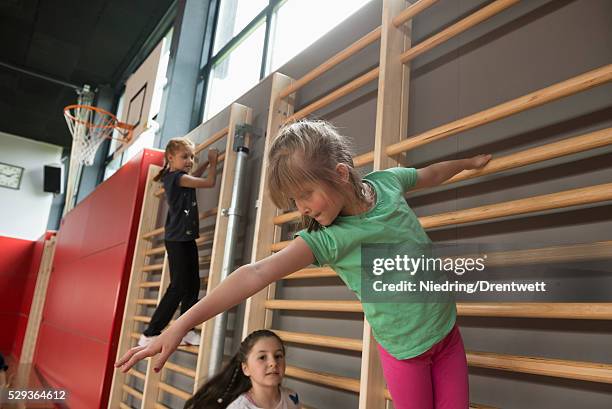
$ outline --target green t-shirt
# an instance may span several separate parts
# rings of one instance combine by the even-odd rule
[[[332,268],[361,301],[361,245],[367,243],[396,243],[420,245],[432,243],[414,213],[407,204],[403,194],[417,183],[417,171],[413,168],[401,168],[397,167],[371,173],[363,178],[374,187],[377,195],[375,207],[366,212],[358,215],[337,217],[333,224],[320,230],[309,232],[303,230],[297,233],[306,242],[316,258],[315,264]],[[364,314],[371,327],[377,342],[388,352],[397,359],[407,359],[420,355],[446,336],[452,328],[456,319],[456,307],[454,302],[444,303],[387,303],[362,303]]]

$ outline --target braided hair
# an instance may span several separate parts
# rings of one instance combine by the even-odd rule
[[[194,145],[192,141],[186,138],[182,137],[177,137],[169,140],[166,146],[164,156],[164,163],[163,167],[157,175],[153,179],[155,182],[160,181],[163,176],[168,172],[170,167],[169,165],[168,156],[176,154],[180,149],[193,149]]]
[[[242,363],[246,362],[248,356],[256,342],[262,338],[272,337],[277,339],[281,345],[284,353],[284,346],[281,339],[273,332],[269,330],[257,330],[248,335],[242,342],[237,353],[231,359],[225,367],[198,390],[185,404],[184,409],[224,409],[242,394],[246,392],[252,388],[251,380],[242,372]]]

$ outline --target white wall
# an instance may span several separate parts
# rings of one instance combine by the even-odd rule
[[[24,168],[20,189],[16,190],[0,187],[0,235],[5,236],[31,240],[38,239],[46,229],[53,197],[54,194],[43,192],[43,173],[44,165],[60,163],[62,148],[55,145],[34,141],[6,133],[0,132],[0,162],[20,166]]]

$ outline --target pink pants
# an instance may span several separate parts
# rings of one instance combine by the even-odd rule
[[[380,346],[378,346],[385,378],[392,397],[395,409],[467,409],[469,405],[468,372],[466,356],[461,335],[456,324],[446,337],[419,356],[403,360],[396,359]]]

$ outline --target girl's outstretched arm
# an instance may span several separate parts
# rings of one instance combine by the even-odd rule
[[[464,170],[471,169],[478,169],[483,167],[492,159],[490,154],[483,154],[465,159],[454,160],[436,163],[417,170],[418,174],[417,182],[414,188],[416,189],[437,186]]]
[[[170,355],[178,346],[183,336],[192,328],[227,310],[261,290],[271,283],[309,265],[314,261],[314,257],[310,249],[303,239],[298,237],[294,240],[284,249],[277,253],[257,262],[240,267],[231,274],[217,287],[192,307],[165,331],[146,347],[134,347],[127,352],[115,363],[115,367],[121,367],[122,372],[127,372],[131,367],[144,358],[159,354],[154,364],[154,370],[159,371]]]
[[[210,188],[214,187],[216,183],[218,150],[214,149],[210,149],[208,153],[208,160],[191,173],[191,175],[185,175],[181,176],[179,183],[181,187],[202,188]],[[209,168],[208,173],[206,178],[201,178],[201,176],[207,168]]]

